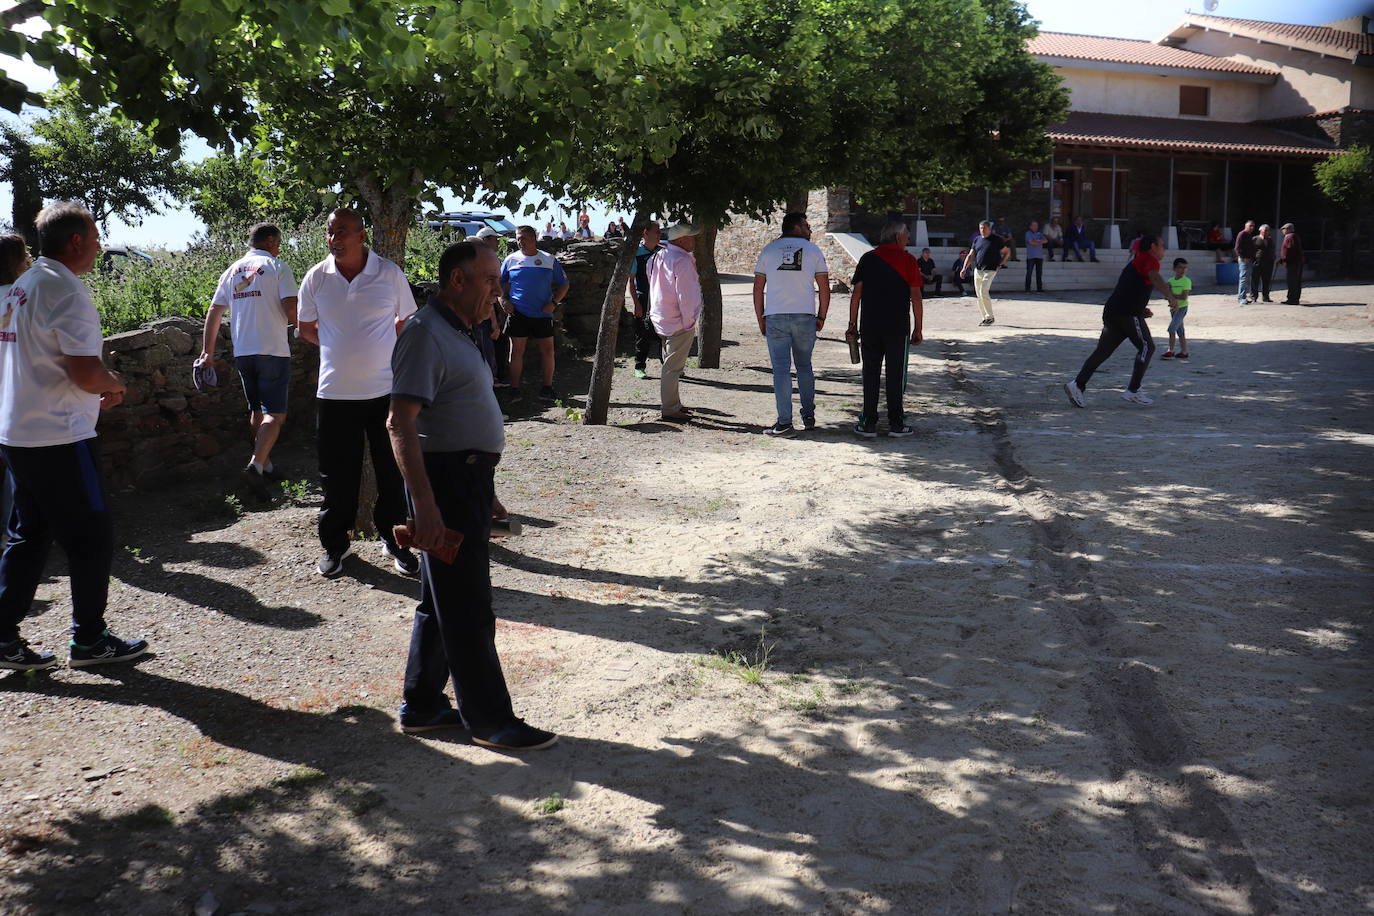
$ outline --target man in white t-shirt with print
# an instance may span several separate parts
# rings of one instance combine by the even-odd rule
[[[405,499],[402,479],[393,455],[386,426],[392,383],[391,356],[398,333],[417,305],[401,268],[367,248],[367,233],[361,218],[354,210],[335,210],[327,220],[326,239],[330,255],[307,271],[299,290],[299,325],[301,338],[320,346],[317,436],[323,503],[317,522],[324,553],[317,564],[320,574],[330,579],[342,575],[345,559],[351,555],[350,532],[357,512],[365,443],[370,452],[378,493],[373,509],[373,522],[398,572],[417,576],[420,562],[410,550],[398,546],[392,535],[393,527],[405,521]]]
[[[808,431],[815,426],[815,388],[812,354],[817,334],[825,323],[830,301],[827,263],[819,247],[810,241],[811,229],[804,213],[794,212],[785,215],[782,224],[782,236],[761,250],[755,266],[753,300],[760,333],[766,337],[772,366],[776,407],[776,423],[764,430],[767,435],[787,437],[793,435],[791,365],[795,361],[802,424]],[[819,291],[819,311],[816,304]]]
[[[106,629],[105,616],[113,551],[113,530],[101,474],[96,424],[100,411],[121,403],[125,389],[122,379],[103,365],[101,323],[88,289],[78,276],[90,272],[100,251],[99,234],[90,213],[77,203],[59,202],[42,209],[36,221],[41,257],[10,288],[0,304],[0,448],[14,485],[14,505],[9,520],[9,540],[0,556],[0,670],[42,670],[57,666],[55,654],[33,650],[19,634],[19,625],[30,611],[53,540],[62,547],[68,558],[73,619],[69,663],[72,668],[131,660],[147,652],[145,640],[121,640]]]
[[[283,480],[271,461],[271,450],[276,443],[287,414],[290,372],[289,328],[296,323],[297,287],[291,267],[279,259],[282,237],[279,229],[270,223],[259,223],[249,230],[249,252],[223,272],[205,319],[201,362],[213,363],[223,313],[229,312],[234,359],[250,411],[250,425],[254,436],[253,454],[243,474],[249,489],[262,500],[269,496],[267,483]]]

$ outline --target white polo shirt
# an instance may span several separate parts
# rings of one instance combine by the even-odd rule
[[[763,248],[757,259],[754,272],[765,277],[765,316],[784,314],[816,314],[816,274],[828,274],[827,262],[820,248],[808,240],[793,236],[783,236]]]
[[[282,300],[297,296],[297,288],[293,273],[288,265],[264,250],[251,248],[247,254],[229,267],[221,277],[212,301],[212,306],[229,308],[234,356],[256,355],[290,357],[287,319],[281,305]]]
[[[363,271],[350,282],[338,272],[332,254],[309,270],[299,287],[298,320],[317,322],[321,353],[317,397],[329,400],[368,400],[390,395],[392,387],[391,356],[397,336],[396,321],[416,312],[416,304],[402,269],[369,249]]]
[[[95,436],[101,396],[83,391],[68,378],[65,356],[101,356],[103,342],[98,314],[86,285],[61,262],[42,256],[9,289],[0,302],[0,444],[13,447],[36,448],[75,443]]]

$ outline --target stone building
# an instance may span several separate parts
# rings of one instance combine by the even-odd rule
[[[1290,221],[1299,225],[1311,250],[1336,248],[1337,223],[1313,181],[1312,166],[1343,148],[1374,136],[1374,39],[1368,19],[1359,17],[1318,27],[1188,14],[1162,37],[1148,41],[1044,32],[1029,42],[1028,51],[1054,68],[1071,95],[1071,111],[1063,123],[1049,127],[1054,152],[1042,162],[1028,162],[1008,190],[979,190],[904,201],[900,216],[912,225],[913,245],[931,245],[938,262],[948,261],[983,219],[1005,217],[1019,234],[1031,219],[1084,217],[1091,236],[1103,247],[1119,249],[1142,230],[1166,232],[1172,249],[1197,244],[1213,220],[1229,234],[1249,218],[1278,225]],[[873,238],[888,214],[867,212],[852,205],[842,190],[810,195],[812,225]],[[725,246],[757,249],[758,227],[745,221],[722,233]],[[721,260],[741,264],[749,258],[731,253]]]

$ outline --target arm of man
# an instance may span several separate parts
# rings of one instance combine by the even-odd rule
[[[1158,270],[1151,270],[1149,274],[1149,278],[1153,286],[1166,300],[1171,309],[1177,309],[1178,301],[1167,282],[1161,275]],[[1152,311],[1147,307],[1144,312],[1145,317],[1152,317]]]
[[[443,546],[445,526],[436,502],[424,462],[415,421],[422,406],[419,402],[393,396],[387,422],[393,453],[414,505],[414,525],[412,536],[416,547],[422,550],[431,550]]]
[[[126,386],[119,375],[107,369],[100,356],[78,356],[64,355],[66,372],[69,379],[84,392],[101,395],[100,409],[104,410],[121,403]]]
[[[912,312],[912,330],[911,343],[918,346],[923,340],[923,299],[921,287],[910,287],[910,297]]]
[[[570,283],[564,282],[563,284],[554,289],[550,303],[544,310],[546,313],[551,314],[566,296],[570,288]]]
[[[766,275],[755,272],[753,284],[753,299],[754,309],[759,330],[761,335],[766,335],[765,299]]]
[[[301,320],[298,324],[299,336],[303,339],[319,347],[320,343],[318,333],[318,322]]]
[[[320,346],[320,339],[318,333],[318,324],[319,316],[314,298],[312,283],[316,273],[312,270],[305,277],[299,290],[299,296],[297,306],[297,325],[299,337],[316,346]]]
[[[862,290],[862,281],[854,282],[849,309],[849,321],[846,336],[852,333],[857,333],[857,324],[859,315]]]
[[[637,290],[635,271],[631,270],[630,275],[627,280],[626,290],[631,300],[633,307],[633,314],[635,318],[644,318],[644,309]]]
[[[831,295],[828,272],[814,274],[818,295],[818,308],[816,328],[817,333],[823,328],[830,307]]]
[[[298,299],[295,295],[281,299],[281,306],[288,326],[297,325],[298,303]]]
[[[224,306],[212,305],[207,311],[204,325],[203,334],[201,357],[208,360],[214,357],[219,330],[223,315],[228,309]]]

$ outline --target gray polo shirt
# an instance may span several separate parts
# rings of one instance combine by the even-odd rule
[[[473,450],[500,454],[504,446],[503,417],[494,391],[492,373],[477,344],[447,306],[433,299],[409,319],[396,341],[392,356],[393,397],[422,403],[416,422],[422,452],[441,452]]]

